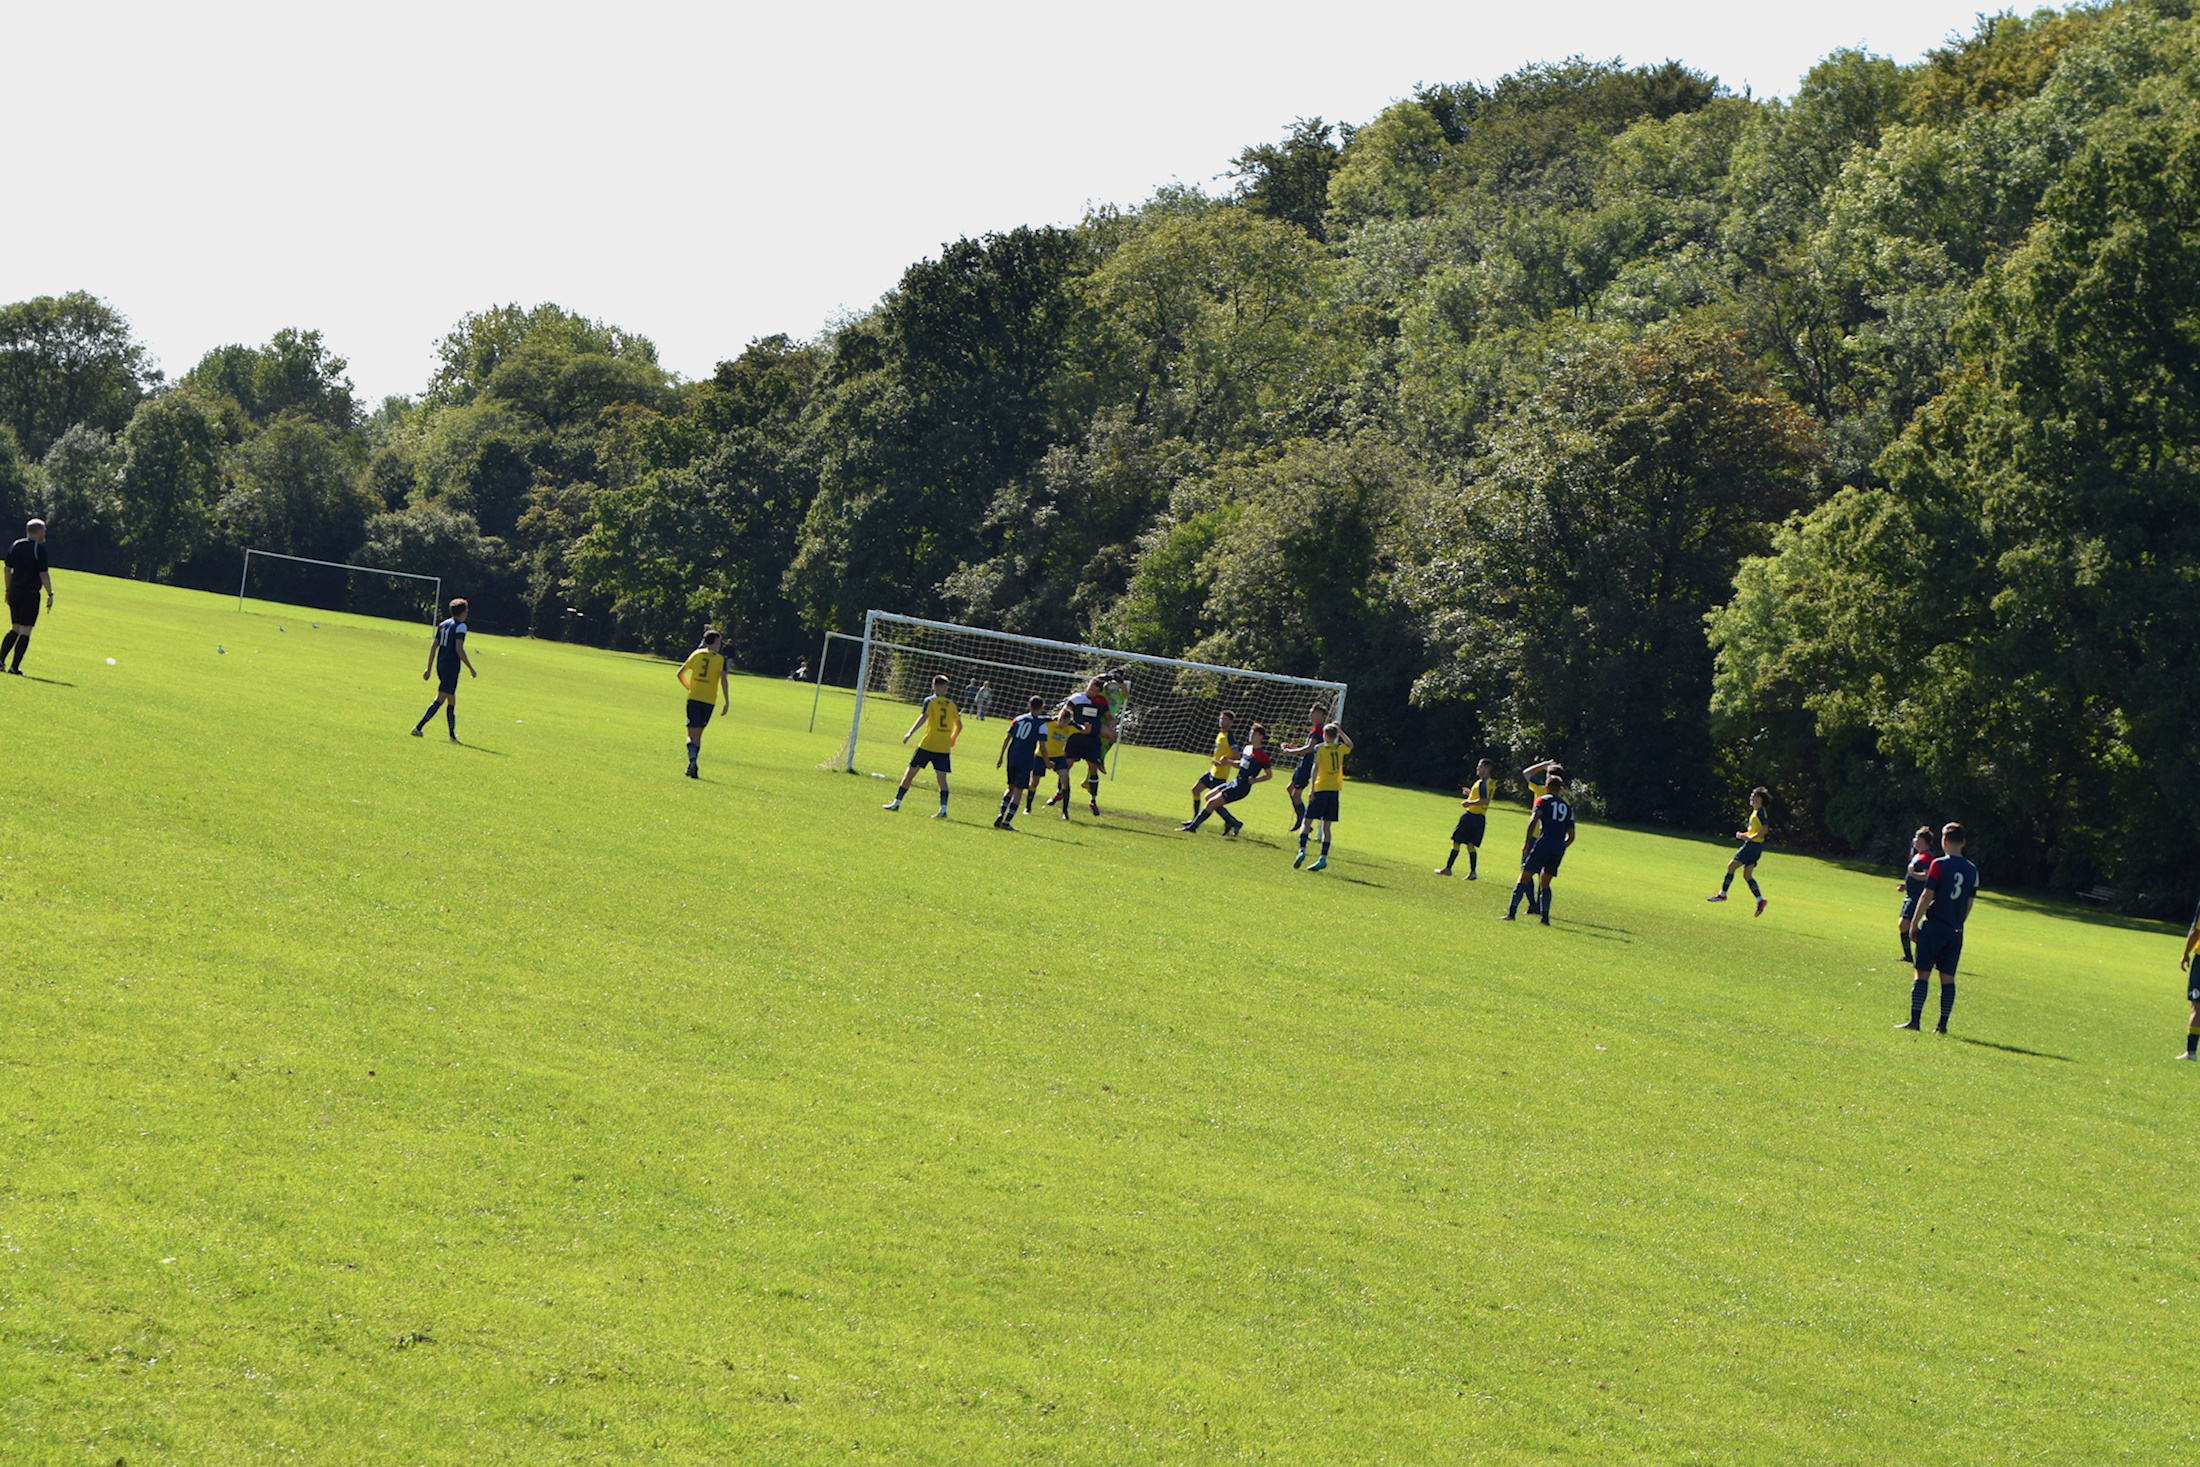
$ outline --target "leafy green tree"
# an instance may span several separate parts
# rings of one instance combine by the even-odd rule
[[[135,574],[148,579],[169,574],[204,550],[212,541],[220,436],[216,420],[188,393],[172,392],[148,399],[138,407],[120,437],[121,459],[112,497],[114,523]]]
[[[1325,240],[1330,184],[1342,154],[1333,126],[1318,117],[1297,120],[1281,144],[1256,144],[1241,150],[1234,161],[1231,176],[1238,180],[1235,198],[1253,212],[1299,226],[1316,240]]]
[[[483,623],[494,626],[495,608],[510,574],[504,545],[483,535],[472,517],[437,504],[421,504],[372,516],[364,526],[364,541],[358,554],[360,563],[443,578],[444,596],[464,596],[489,611]],[[417,615],[417,592],[409,588],[369,585],[365,595],[370,607],[389,615]]]
[[[38,297],[0,307],[0,423],[12,429],[23,452],[39,459],[70,426],[81,423],[112,434],[123,429],[149,386],[160,381],[144,347],[132,338],[128,321],[112,307],[83,291],[59,297]]]
[[[179,386],[206,396],[233,399],[253,425],[263,425],[284,414],[309,418],[340,434],[354,428],[358,415],[345,359],[330,354],[318,331],[287,328],[277,332],[264,349],[234,344],[213,349],[181,379]]]
[[[529,309],[510,304],[467,315],[438,345],[439,366],[425,396],[430,405],[465,405],[489,388],[497,368],[528,347],[553,359],[596,355],[643,368],[657,368],[655,344],[645,338],[545,303]]]
[[[1677,329],[1559,363],[1544,394],[1514,408],[1494,432],[1467,491],[1432,508],[1413,591],[1442,656],[1419,682],[1418,697],[1479,702],[1504,743],[1570,757],[1590,771],[1609,808],[1621,818],[1685,822],[1698,813],[1712,762],[1708,710],[1712,665],[1702,618],[1726,594],[1741,558],[1766,548],[1772,527],[1807,501],[1817,449],[1808,419],[1773,390],[1727,334]]]
[[[232,481],[215,510],[233,544],[340,562],[362,543],[367,521],[384,507],[362,486],[358,444],[332,432],[323,422],[298,414],[284,414],[231,454]]]

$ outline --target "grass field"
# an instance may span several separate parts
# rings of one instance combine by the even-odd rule
[[[2200,1069],[2169,1062],[2185,1027],[2175,933],[1987,893],[1972,921],[1952,1039],[1906,1034],[1891,877],[1776,853],[1761,868],[1772,909],[1707,905],[1726,846],[1589,825],[1564,869],[1554,928],[1497,923],[1509,882],[1435,879],[1455,805],[1428,793],[1349,785],[1331,871],[1292,872],[1280,791],[1255,794],[1246,839],[1174,833],[1196,760],[1131,751],[1097,821],[990,830],[997,720],[965,735],[952,821],[880,812],[884,783],[817,772],[846,718],[844,697],[809,734],[807,688],[740,679],[695,783],[681,778],[680,693],[663,661],[477,636],[456,746],[404,736],[425,702],[425,630],[65,574],[21,679],[0,679],[8,786],[0,854],[0,1461],[171,1462],[2153,1462],[2194,1452],[2200,1205],[2185,1145]]]

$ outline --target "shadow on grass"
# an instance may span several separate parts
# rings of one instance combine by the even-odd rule
[[[456,746],[463,750],[499,757],[509,757],[507,752],[468,742],[462,741]]]
[[[2033,1050],[2017,1046],[1961,1036],[1950,1036],[1957,1039],[1960,1043],[2028,1057],[2042,1058],[2067,1063],[2075,1062],[2072,1057]]]
[[[25,681],[72,689],[78,686],[72,682],[33,673],[22,673],[17,675],[21,676]]]

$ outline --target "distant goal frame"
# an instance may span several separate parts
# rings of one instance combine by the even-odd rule
[[[241,571],[237,610],[243,612],[251,563],[254,555],[266,560],[280,560],[377,575],[432,582],[434,587],[430,604],[430,623],[434,622],[442,606],[441,577],[426,574],[405,572],[384,568],[329,561],[248,547],[244,553],[244,563]]]

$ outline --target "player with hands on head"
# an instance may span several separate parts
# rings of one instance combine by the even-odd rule
[[[1523,846],[1520,876],[1512,893],[1508,911],[1501,920],[1513,921],[1522,898],[1527,897],[1531,913],[1539,916],[1542,925],[1550,925],[1551,883],[1575,837],[1575,817],[1570,803],[1564,798],[1565,782],[1563,769],[1556,760],[1543,760],[1523,771],[1523,781],[1530,790],[1542,788],[1532,807]]]

